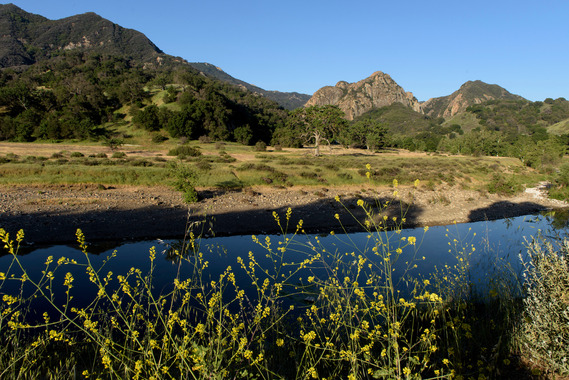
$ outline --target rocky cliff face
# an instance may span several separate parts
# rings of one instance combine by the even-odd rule
[[[404,91],[388,74],[378,71],[373,74],[369,77],[356,83],[348,83],[344,81],[340,81],[334,87],[328,86],[319,89],[308,101],[305,106],[337,105],[346,114],[346,119],[351,120],[372,109],[381,107],[388,106],[394,103],[400,103],[411,108],[417,112],[421,112],[421,106],[412,93]]]

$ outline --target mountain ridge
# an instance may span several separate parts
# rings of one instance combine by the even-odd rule
[[[125,28],[106,19],[93,12],[89,12],[56,20],[50,20],[42,16],[27,12],[13,4],[0,4],[0,68],[19,68],[28,66],[72,50],[85,50],[112,55],[125,55],[148,64],[158,66],[171,62],[186,64],[199,70],[205,75],[231,83],[245,90],[252,91],[275,101],[285,108],[292,109],[302,106],[311,96],[305,94],[268,91],[232,77],[212,64],[190,63],[184,59],[166,54],[141,32]]]
[[[296,92],[283,92],[266,90],[259,87],[235,78],[228,74],[220,68],[212,64],[205,62],[189,62],[188,64],[197,70],[207,75],[233,84],[237,86],[262,95],[282,105],[286,109],[291,110],[302,106],[312,97],[309,95]]]
[[[0,5],[0,42],[3,47],[0,51],[0,67],[27,66],[60,54],[64,51],[76,49],[87,49],[96,53],[103,53],[115,55],[126,55],[139,60],[147,62],[158,59],[164,53],[142,33],[132,29],[124,28],[92,12],[72,16],[56,20],[50,20],[42,16],[29,13],[12,4]]]
[[[414,96],[412,92],[407,92],[388,75],[380,71],[376,71],[368,77],[357,82],[351,83],[340,81],[334,86],[325,86],[316,91],[311,99],[307,102],[306,106],[321,105],[336,105],[344,112],[347,120],[352,120],[372,110],[399,103],[410,108],[414,111],[432,118],[442,117],[446,119],[466,110],[470,106],[492,100],[526,100],[520,96],[512,94],[505,89],[495,84],[487,84],[479,80],[465,82],[458,90],[447,96],[433,98],[421,103]]]
[[[500,86],[495,84],[488,84],[480,80],[466,81],[458,90],[449,95],[440,97],[432,98],[422,104],[422,110],[425,115],[432,117],[442,117],[446,119],[452,117],[458,113],[464,111],[470,106],[483,103],[490,100],[527,100],[518,95],[512,94],[508,91]]]

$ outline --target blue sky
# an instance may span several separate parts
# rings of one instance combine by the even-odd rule
[[[392,1],[353,0],[349,1],[323,0],[228,0],[210,1],[180,0],[168,1],[126,0],[99,0],[95,2],[67,0],[12,0],[14,4],[29,12],[56,19],[92,11],[122,26],[142,32],[166,53],[179,56],[191,62],[210,62],[234,77],[268,90],[291,91],[312,94],[321,87],[335,84],[341,80],[353,82],[366,78],[377,70],[385,72],[407,91],[411,91],[421,101],[450,94],[468,80],[479,80],[504,87],[509,91],[534,101],[569,96],[569,0],[424,1],[406,0]]]

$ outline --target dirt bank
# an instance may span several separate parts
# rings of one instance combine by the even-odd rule
[[[514,197],[507,197],[456,188],[442,188],[435,191],[426,189],[399,188],[397,197],[391,187],[382,189],[357,187],[334,188],[288,188],[258,187],[237,192],[217,193],[213,190],[201,189],[202,202],[189,206],[183,203],[180,193],[164,187],[99,187],[95,185],[45,185],[41,186],[0,186],[0,227],[14,234],[19,229],[24,229],[27,242],[44,243],[65,243],[75,241],[75,229],[81,228],[89,240],[131,240],[181,237],[192,222],[207,220],[200,228],[217,235],[254,234],[280,232],[272,215],[276,211],[284,222],[286,210],[290,207],[293,211],[289,229],[293,230],[299,219],[303,219],[306,231],[357,230],[359,222],[365,220],[365,213],[357,204],[358,198],[374,205],[378,199],[381,204],[389,203],[388,208],[380,211],[391,218],[405,213],[406,226],[437,225],[518,216],[558,207],[566,207],[565,203],[548,199],[539,191],[529,191]],[[334,200],[338,196],[342,202]],[[334,217],[339,216],[341,223]]]

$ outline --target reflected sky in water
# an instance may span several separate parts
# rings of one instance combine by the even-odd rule
[[[519,257],[525,255],[527,242],[539,233],[551,238],[567,234],[566,220],[557,216],[527,216],[501,220],[430,227],[426,233],[423,228],[403,230],[400,234],[390,232],[383,235],[382,242],[389,240],[394,248],[400,245],[402,238],[417,237],[417,250],[407,247],[395,267],[394,276],[399,276],[406,266],[405,262],[417,263],[415,275],[426,277],[437,268],[456,263],[457,246],[469,251],[474,246],[471,264],[472,281],[482,283],[496,271],[500,271],[509,265],[513,272],[520,273],[522,269]],[[110,270],[116,275],[127,273],[131,267],[139,268],[144,274],[150,269],[149,249],[156,246],[157,255],[153,281],[155,291],[159,293],[169,290],[173,279],[179,273],[182,280],[191,276],[193,268],[186,262],[168,258],[168,246],[181,243],[171,240],[166,242],[156,241],[146,241],[126,243],[116,248],[116,256],[105,262],[115,250],[107,250],[97,254],[89,254],[88,258],[94,268],[101,268],[100,274],[104,277]],[[232,267],[236,275],[238,284],[252,283],[237,262],[237,256],[245,260],[251,251],[263,267],[271,268],[273,263],[265,257],[267,251],[254,241],[250,235],[203,239],[199,241],[200,249],[209,265],[203,281],[215,280],[228,266]],[[311,235],[294,237],[295,244],[291,244],[285,254],[286,261],[301,261],[311,255],[310,245],[318,245],[317,240],[328,252],[339,253],[348,264],[354,257],[346,254],[368,251],[373,247],[366,233],[354,233],[349,235]],[[37,279],[45,269],[45,262],[49,256],[54,256],[54,262],[63,256],[85,265],[87,258],[78,248],[61,245],[36,249],[20,257],[20,261],[32,279]],[[63,276],[70,270],[76,279],[74,293],[77,302],[84,302],[95,294],[96,289],[87,279],[84,266],[63,266],[57,272],[54,290],[64,291]],[[327,269],[320,267],[294,277],[294,283],[305,284],[308,275],[326,276]],[[13,258],[7,255],[0,257],[0,272],[8,272]],[[270,234],[271,248],[276,249],[285,237]],[[18,285],[16,281],[10,281],[1,288],[3,292],[15,291]],[[258,236],[262,243],[267,236]],[[18,270],[13,268],[11,273],[19,274]]]

